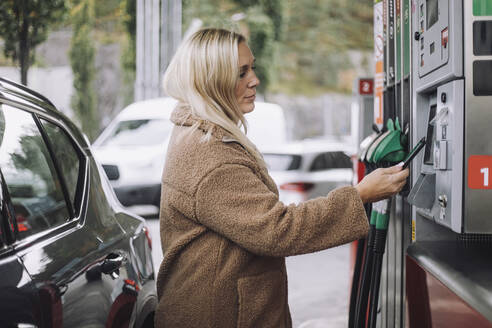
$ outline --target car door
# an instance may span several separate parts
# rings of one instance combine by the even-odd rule
[[[0,145],[0,166],[5,178],[6,191],[11,201],[11,215],[15,219],[12,246],[35,287],[36,297],[32,299],[34,312],[41,314],[35,325],[42,327],[123,327],[129,323],[135,299],[134,290],[126,286],[132,281],[128,274],[128,254],[125,250],[125,235],[104,203],[105,199],[98,187],[89,177],[91,173],[89,159],[57,120],[7,105],[3,105],[0,110],[4,118],[3,139]],[[121,304],[125,304],[125,311],[121,311]]]
[[[36,301],[37,295],[33,289],[32,282],[24,267],[15,252],[12,246],[13,236],[13,229],[15,222],[10,213],[4,191],[5,185],[0,172],[0,296],[0,327],[13,327],[34,325],[40,321],[40,313],[36,311],[33,305]],[[1,115],[0,117],[0,126],[1,124]]]
[[[140,271],[137,270],[133,252],[133,244],[138,238],[131,233],[133,227],[128,226],[125,232],[115,219],[115,214],[110,204],[102,182],[106,183],[109,189],[108,180],[101,181],[100,171],[92,158],[86,156],[85,161],[90,175],[86,175],[89,188],[86,193],[87,197],[84,225],[86,235],[91,236],[91,240],[97,240],[97,248],[91,248],[91,256],[97,259],[88,266],[84,266],[85,271],[83,275],[78,276],[79,286],[75,280],[72,285],[77,286],[66,293],[64,308],[64,327],[79,327],[92,324],[97,318],[98,323],[104,321],[106,327],[126,327],[131,323],[133,312],[139,291]],[[79,171],[75,170],[76,156],[70,156],[76,149],[67,134],[53,121],[40,117],[39,121],[61,172],[62,177],[66,182],[70,202],[74,204],[74,210],[77,216],[82,220],[82,210],[77,202],[83,198],[77,193]],[[84,317],[80,312],[87,313]]]

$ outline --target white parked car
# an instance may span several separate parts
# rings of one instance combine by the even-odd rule
[[[145,205],[151,205],[158,208],[160,200],[161,178],[166,154],[168,141],[173,125],[170,120],[170,116],[178,101],[171,98],[158,98],[133,103],[123,109],[94,142],[92,147],[95,155],[105,170],[119,200],[124,206]],[[149,207],[143,207],[143,212],[149,212]],[[150,213],[155,212],[157,208],[151,207]]]
[[[287,130],[285,117],[283,109],[278,104],[263,102],[255,102],[255,108],[252,112],[245,115],[245,117],[248,123],[247,136],[256,146],[261,152],[262,150],[287,141]]]
[[[140,215],[155,214],[159,206],[160,201],[161,179],[169,137],[173,124],[169,119],[178,101],[171,98],[158,98],[133,103],[121,111],[96,140],[92,146],[95,156],[102,165],[119,200],[125,206],[130,207]],[[255,110],[246,116],[249,123],[248,135],[261,150],[266,145],[284,142],[286,133],[284,116],[282,108],[275,104],[260,102],[255,102]]]
[[[268,149],[264,148],[262,152],[270,174],[278,186],[280,199],[286,204],[297,203],[321,196],[325,196],[335,188],[352,184],[353,174],[353,166],[351,158],[356,154],[356,148],[338,141],[324,140],[304,140],[300,141],[282,144]]]

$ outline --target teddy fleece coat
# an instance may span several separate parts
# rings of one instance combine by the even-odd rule
[[[157,282],[158,304],[155,315],[155,327],[292,327],[287,298],[287,280],[284,257],[318,251],[359,239],[367,234],[368,222],[360,196],[353,187],[345,187],[332,191],[328,195],[296,205],[287,205],[279,201],[277,187],[265,169],[239,143],[235,142],[225,130],[209,122],[198,120],[187,107],[177,106],[171,118],[175,126],[172,133],[163,174],[160,219],[160,229],[164,258],[160,266]],[[212,126],[211,140],[203,142],[203,137]],[[192,124],[200,122],[199,128],[190,133]]]

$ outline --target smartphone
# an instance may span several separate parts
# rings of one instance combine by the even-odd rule
[[[426,143],[426,140],[424,136],[411,151],[407,156],[404,161],[403,168],[404,169],[408,166],[413,159],[419,152],[419,151],[423,149]]]

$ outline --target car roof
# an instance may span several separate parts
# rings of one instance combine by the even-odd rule
[[[177,100],[173,98],[169,97],[163,97],[161,98],[157,98],[134,102],[126,107],[117,115],[116,120],[124,121],[125,120],[147,119],[151,118],[164,119],[169,119],[173,110],[177,104]]]
[[[52,114],[58,114],[58,113],[54,105],[46,98],[40,94],[35,91],[15,82],[2,77],[0,77],[0,97],[6,102],[11,102],[15,103],[20,106],[27,106],[40,112]]]
[[[87,145],[87,139],[71,120],[56,108],[51,101],[39,93],[25,86],[0,76],[0,104],[4,103],[9,105],[40,114],[58,122],[67,127],[69,132],[84,149]]]
[[[356,148],[349,144],[339,141],[331,139],[306,139],[304,140],[296,141],[280,144],[270,147],[263,149],[262,152],[266,154],[283,154],[294,155],[315,154],[319,153],[340,151],[345,153],[351,155],[356,153]]]

